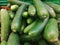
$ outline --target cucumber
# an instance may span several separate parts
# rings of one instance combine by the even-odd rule
[[[29,25],[24,29],[24,33],[28,33],[30,30],[30,29],[34,27],[37,21],[34,21],[33,23]]]
[[[45,6],[47,9],[50,15],[50,17],[51,17],[55,18],[56,16],[56,14],[54,10],[52,9],[54,8],[52,8],[46,4],[45,5]]]
[[[56,13],[60,13],[60,5],[50,2],[46,2],[46,4],[47,4],[51,7],[53,8]]]
[[[17,0],[9,0],[7,1],[13,4],[21,5],[21,4],[32,5],[30,3],[24,2]]]
[[[38,44],[39,45],[48,45],[46,41],[42,39],[41,39]]]
[[[9,37],[7,43],[7,45],[20,45],[20,40],[18,34],[12,32]]]
[[[24,45],[32,45],[30,43],[26,42],[25,41]]]
[[[21,5],[17,11],[15,16],[12,22],[11,27],[12,31],[15,32],[19,31],[21,27],[21,25],[22,21],[21,23],[22,18],[22,14],[24,10],[26,7],[26,5],[24,4],[22,5]]]
[[[25,18],[29,17],[28,16],[28,12],[26,11],[24,12],[23,12],[22,16]]]
[[[16,11],[19,7],[18,5],[11,5],[11,7],[10,7],[12,11]]]
[[[33,0],[33,2],[36,8],[37,12],[37,14],[39,17],[40,18],[44,19],[44,18],[48,17],[49,14],[42,1],[40,0],[35,1],[37,0]]]
[[[58,38],[59,34],[58,29],[57,20],[53,18],[49,19],[49,20],[45,28],[44,33],[44,38],[49,42],[53,42],[58,41]]]
[[[27,20],[27,24],[30,24],[34,21],[33,20],[32,18],[28,18]]]
[[[5,9],[1,9],[1,42],[3,40],[7,40],[10,30],[10,18],[7,10]]]
[[[1,45],[7,45],[7,42],[3,40],[2,42],[1,40]]]
[[[30,5],[28,9],[28,12],[30,16],[34,16],[36,14],[36,10],[34,6],[35,5]]]
[[[13,19],[15,15],[14,14],[12,11],[8,11],[9,13],[10,18]]]
[[[34,27],[33,25],[33,29],[32,27],[28,33],[29,36],[33,39],[35,39],[40,36],[40,35],[43,30],[43,29],[45,26],[49,18],[48,16],[46,19],[42,20],[38,20],[36,24],[35,25]]]

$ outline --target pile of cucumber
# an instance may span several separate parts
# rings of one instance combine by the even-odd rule
[[[50,2],[44,2],[40,0],[32,0],[32,3],[25,2],[17,0],[8,0],[9,4],[6,5],[8,6],[0,6],[0,45],[60,45],[60,5]]]

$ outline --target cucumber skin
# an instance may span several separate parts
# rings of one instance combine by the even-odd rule
[[[20,40],[18,34],[12,32],[9,37],[7,43],[7,45],[20,45]]]
[[[49,14],[42,1],[40,0],[35,1],[37,0],[33,0],[33,2],[36,8],[37,12],[37,13],[39,17],[40,18],[44,19],[44,18],[48,17]]]
[[[56,13],[60,13],[60,5],[50,2],[46,2],[46,4],[53,8]]]
[[[1,9],[1,42],[3,40],[7,40],[10,30],[10,18],[7,10],[5,9]]]
[[[27,33],[31,30],[30,29],[34,27],[37,21],[34,21],[33,23],[29,25],[24,29],[24,33],[28,34]]]
[[[34,16],[36,14],[36,10],[34,6],[32,5],[30,5],[28,9],[28,12],[30,16]]]
[[[3,40],[3,42],[2,40],[0,45],[7,45],[7,42]]]
[[[20,31],[21,25],[22,21],[21,23],[22,18],[22,14],[24,10],[26,7],[26,5],[24,4],[22,5],[21,5],[17,11],[15,16],[12,22],[11,28],[13,32],[15,32]]]
[[[32,31],[29,31],[28,35],[33,39],[39,37],[41,33],[43,30],[43,29],[45,26],[49,18],[49,15],[47,18],[42,21],[43,20],[38,20],[36,24],[38,25],[36,25],[32,28],[30,30]]]
[[[48,22],[45,28],[44,33],[44,38],[49,42],[53,42],[58,41],[58,38],[59,34],[58,29],[57,20],[53,18],[51,18]]]
[[[56,14],[54,10],[52,9],[54,8],[52,8],[46,4],[45,5],[45,6],[47,9],[50,15],[50,17],[55,18],[56,16]]]

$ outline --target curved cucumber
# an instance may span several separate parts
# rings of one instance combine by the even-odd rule
[[[10,18],[7,10],[5,9],[1,9],[1,42],[3,40],[7,40],[9,34],[10,28]]]
[[[53,18],[51,18],[48,22],[45,28],[44,33],[44,37],[47,41],[52,42],[58,41],[58,38],[59,34],[58,29],[57,20]]]
[[[51,17],[55,18],[56,16],[55,11],[52,9],[54,8],[52,8],[46,4],[45,5],[45,6],[47,9]]]
[[[29,25],[24,29],[24,33],[28,33],[30,30],[30,29],[34,27],[37,21],[34,21],[33,23]]]
[[[48,5],[54,9],[56,13],[60,13],[60,5],[50,2],[46,2]]]
[[[32,5],[30,5],[28,9],[28,12],[30,16],[34,16],[36,14],[36,10],[34,6]]]
[[[20,45],[20,40],[18,34],[12,32],[9,37],[8,40],[7,45]]]
[[[22,14],[24,10],[26,7],[26,5],[24,4],[22,5],[21,5],[17,11],[15,16],[12,22],[11,28],[13,32],[16,32],[20,30],[21,26]]]
[[[48,16],[46,19],[42,20],[38,20],[34,27],[30,29],[29,33],[28,34],[30,37],[34,39],[35,38],[39,37],[39,36],[43,30],[43,29],[45,26],[49,18]]]
[[[48,17],[49,14],[42,1],[40,0],[33,0],[33,2],[36,8],[37,12],[37,13],[39,17],[40,18],[44,19],[44,18]]]

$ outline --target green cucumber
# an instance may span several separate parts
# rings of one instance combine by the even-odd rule
[[[12,32],[9,37],[7,43],[7,45],[20,45],[20,40],[18,34]]]
[[[32,18],[28,18],[27,20],[27,24],[30,24],[34,21],[33,20]]]
[[[9,34],[10,28],[10,17],[7,10],[5,9],[1,9],[1,42],[3,40],[7,40]]]
[[[55,11],[52,9],[54,8],[52,8],[46,4],[45,5],[45,6],[47,9],[50,15],[50,17],[51,17],[55,18],[56,16]]]
[[[39,45],[48,45],[46,41],[42,39],[41,39],[38,44]]]
[[[51,7],[53,8],[56,13],[60,13],[60,5],[56,4],[52,2],[46,2],[46,4],[47,4]]]
[[[9,0],[7,1],[13,4],[21,5],[21,4],[32,5],[30,3],[24,2],[17,0]]]
[[[33,29],[32,27],[28,33],[29,36],[33,39],[35,39],[40,36],[40,35],[43,30],[43,29],[45,26],[49,18],[49,15],[46,19],[42,20],[38,20],[36,24],[35,25],[34,27],[33,25]]]
[[[17,11],[15,16],[12,22],[11,28],[13,32],[16,32],[20,30],[21,26],[22,21],[21,23],[22,17],[22,12],[23,14],[25,7],[26,9],[26,5],[24,4],[22,5],[21,5]]]
[[[34,16],[36,14],[36,10],[34,6],[35,5],[30,5],[28,9],[28,12],[30,16]]]
[[[49,14],[42,1],[40,0],[33,0],[33,2],[36,8],[37,12],[37,15],[40,16],[38,17],[43,19],[47,17],[48,17]]]
[[[22,16],[25,18],[29,17],[28,16],[28,12],[26,11],[24,12],[23,12]]]
[[[49,42],[53,42],[58,41],[58,38],[59,34],[58,29],[57,20],[53,18],[49,19],[49,20],[45,28],[44,33],[44,38]]]
[[[24,29],[24,33],[28,33],[30,30],[30,29],[34,27],[37,21],[34,21],[33,23],[29,25]]]
[[[14,14],[12,11],[8,11],[9,13],[10,18],[13,19],[15,15]]]
[[[7,45],[7,42],[3,40],[2,42],[1,40],[1,45]]]
[[[25,41],[24,45],[32,45],[30,43],[26,42]]]
[[[18,5],[11,5],[11,7],[10,7],[12,11],[16,11],[19,7]]]

